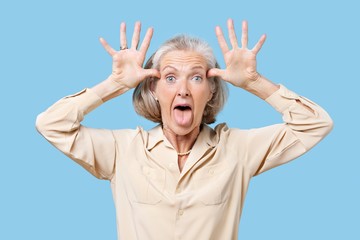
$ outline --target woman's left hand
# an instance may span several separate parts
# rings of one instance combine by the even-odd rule
[[[254,82],[259,79],[260,75],[257,71],[256,66],[256,56],[265,41],[266,37],[265,35],[262,35],[260,39],[257,43],[252,49],[248,49],[248,26],[246,21],[243,21],[242,26],[242,30],[241,47],[238,46],[238,41],[235,33],[233,21],[232,19],[229,19],[227,23],[229,35],[229,38],[231,43],[232,49],[229,48],[222,31],[218,25],[216,28],[216,35],[225,60],[226,69],[221,69],[215,68],[208,70],[208,77],[212,77],[217,76],[230,83],[238,87],[245,88],[252,82]]]

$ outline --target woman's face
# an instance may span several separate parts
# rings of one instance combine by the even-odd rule
[[[190,51],[179,51],[175,50],[168,53],[163,56],[160,62],[160,78],[154,87],[154,93],[159,102],[161,110],[163,127],[178,135],[184,135],[188,134],[195,129],[200,126],[205,106],[212,96],[210,83],[206,77],[207,69],[207,65],[205,59],[198,53]]]

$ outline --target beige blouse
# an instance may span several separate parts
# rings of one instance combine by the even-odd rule
[[[161,126],[157,126],[149,131],[140,128],[134,129],[109,130],[89,128],[80,124],[86,114],[102,104],[101,99],[88,88],[79,93],[63,98],[37,117],[36,128],[53,145],[98,178],[110,180],[116,209],[118,238],[126,240],[138,239],[142,240],[199,239],[237,239],[238,227],[245,197],[251,177],[296,158],[310,149],[322,139],[332,128],[332,120],[323,109],[311,101],[292,92],[281,86],[279,90],[265,100],[283,115],[283,123],[262,128],[247,130],[229,128],[226,124],[219,124],[213,129],[204,124],[181,173],[179,170],[177,153],[163,134]]]

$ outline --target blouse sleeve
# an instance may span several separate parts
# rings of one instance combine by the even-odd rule
[[[85,89],[79,93],[65,97],[57,102],[42,113],[37,116],[36,123],[36,127],[40,134],[48,140],[53,145],[69,157],[78,163],[96,177],[102,179],[111,179],[114,172],[116,152],[116,144],[115,139],[111,130],[98,129],[88,128],[80,124],[85,115],[103,103],[99,97],[89,89]]]
[[[280,165],[288,162],[298,157],[308,151],[324,138],[331,130],[333,126],[332,120],[326,112],[326,111],[312,101],[300,96],[281,85],[279,89],[265,100],[276,110],[282,114],[283,123],[257,129],[249,130],[247,137],[247,165],[250,169],[251,174],[254,176]]]

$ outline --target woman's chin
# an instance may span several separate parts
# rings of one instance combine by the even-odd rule
[[[191,121],[176,121],[174,125],[175,125],[180,128],[188,129],[192,127],[192,123],[194,122]]]
[[[165,130],[167,130],[171,132],[176,135],[180,136],[184,136],[189,134],[195,130],[195,129],[200,126],[198,125],[193,124],[193,122],[175,122],[175,120],[172,124],[168,125],[164,125]]]
[[[176,124],[175,129],[172,131],[174,132],[178,135],[182,135],[183,136],[188,134],[194,130],[194,127],[190,124]]]

